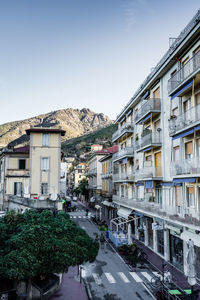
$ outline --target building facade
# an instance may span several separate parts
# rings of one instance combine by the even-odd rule
[[[186,261],[187,243],[189,239],[193,240],[197,257],[196,265],[197,277],[200,278],[200,173],[199,165],[200,156],[200,10],[194,17],[173,43],[167,52],[146,79],[116,119],[119,128],[113,135],[113,142],[117,143],[120,151],[113,156],[113,160],[115,193],[112,200],[118,206],[118,216],[131,221],[134,237],[141,241],[155,252],[180,270],[186,273]]]
[[[26,132],[30,137],[30,142],[28,146],[14,149],[7,149],[3,150],[0,156],[0,170],[1,186],[1,201],[3,209],[16,209],[23,210],[28,207],[39,208],[44,206],[48,207],[49,200],[56,200],[60,192],[60,179],[61,171],[60,173],[61,159],[61,135],[65,135],[65,131],[59,129],[41,128],[40,127],[27,129]]]
[[[74,167],[74,188],[77,188],[79,185],[82,179],[83,180],[85,178],[86,178],[85,172],[86,168],[86,164],[84,163],[79,163],[78,165]]]

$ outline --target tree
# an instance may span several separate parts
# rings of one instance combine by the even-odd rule
[[[88,182],[87,178],[83,178],[80,182],[80,183],[76,189],[74,190],[77,195],[80,194],[84,195],[86,198],[88,197],[89,193],[88,186]]]
[[[4,279],[19,280],[27,280],[27,299],[29,299],[29,290],[31,279],[37,276],[46,275],[52,273],[63,273],[68,271],[69,266],[79,265],[87,261],[91,262],[94,261],[98,253],[99,245],[91,238],[87,234],[84,230],[78,227],[74,222],[70,220],[69,216],[63,212],[60,212],[54,217],[51,211],[45,210],[42,213],[35,210],[26,210],[24,214],[12,212],[9,212],[5,217],[0,219],[0,278]]]

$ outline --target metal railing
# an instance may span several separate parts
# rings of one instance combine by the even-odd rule
[[[133,181],[134,179],[134,174],[132,172],[129,172],[125,173],[120,173],[116,174],[113,176],[113,180],[114,182],[117,181],[121,181],[125,180],[124,181],[128,180],[129,181]]]
[[[6,172],[6,174],[4,175],[9,176],[21,176],[28,177],[30,176],[30,172],[29,170],[21,169],[7,169]]]
[[[200,50],[199,52],[192,56],[186,64],[180,68],[180,70],[175,73],[168,81],[168,92],[170,93],[175,89],[183,82],[196,72],[200,67]]]
[[[97,168],[93,168],[95,169],[90,169],[87,174],[90,176],[92,175],[96,175],[97,173]]]
[[[135,179],[138,180],[142,180],[143,178],[147,178],[162,177],[162,167],[146,166],[142,167],[144,168],[135,171]]]
[[[57,203],[62,201],[60,200],[56,200],[56,201],[49,199],[38,199],[26,198],[17,196],[9,195],[9,202],[25,206],[30,208],[37,209],[37,208],[42,209],[46,209],[50,208],[52,209],[57,207]]]
[[[143,100],[144,102],[142,103],[144,103],[135,115],[135,122],[137,122],[143,117],[147,114],[153,111],[160,112],[161,110],[161,100],[158,98],[154,98],[147,100]]]
[[[171,175],[173,176],[177,175],[192,174],[200,174],[200,157],[193,157],[193,158],[176,161],[171,164]]]
[[[132,156],[134,156],[134,151],[133,147],[127,147],[123,149],[122,149],[115,153],[114,152],[113,159],[114,160],[119,159],[119,158],[131,155]]]
[[[194,125],[196,123],[200,121],[200,104],[198,104],[185,112],[177,116],[173,116],[173,118],[169,120],[169,134],[171,135],[188,127],[190,127]]]
[[[154,133],[150,133],[142,137],[141,138],[135,145],[135,149],[138,150],[144,147],[150,145],[148,146],[153,146],[155,144],[157,146],[162,144],[162,137],[161,132],[152,132]]]
[[[128,122],[124,123],[112,136],[112,139],[113,141],[119,138],[119,136],[120,136],[127,132],[131,132],[132,133],[134,129],[134,124],[130,122]]]

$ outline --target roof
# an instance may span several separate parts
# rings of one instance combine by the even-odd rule
[[[55,128],[51,128],[37,127],[37,128],[35,127],[33,128],[27,129],[26,131],[27,135],[30,135],[31,132],[38,132],[38,133],[42,132],[47,133],[45,132],[50,133],[60,133],[62,137],[63,136],[64,136],[66,132],[66,131],[61,129]]]
[[[95,154],[113,154],[117,152],[118,152],[118,145],[114,145],[114,146],[104,149],[100,150],[95,152]]]
[[[22,153],[29,153],[29,149],[30,149],[29,145],[27,145],[22,147],[16,148],[14,148],[13,152]]]

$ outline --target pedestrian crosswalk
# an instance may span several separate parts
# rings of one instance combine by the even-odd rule
[[[87,215],[70,215],[70,218],[73,219],[82,219],[80,218],[85,219],[90,219],[91,217],[91,215],[85,216]]]
[[[147,282],[152,282],[152,279],[155,275],[159,277],[162,276],[157,272],[153,272],[151,273],[147,271],[137,272],[127,272],[126,274],[123,272],[118,272],[114,273],[108,272],[104,272],[101,276],[97,273],[91,273],[87,274],[87,270],[85,270],[83,277],[91,276],[97,285],[101,285],[103,281],[107,280],[107,283],[112,284],[124,283],[128,284],[132,282],[140,283]]]

